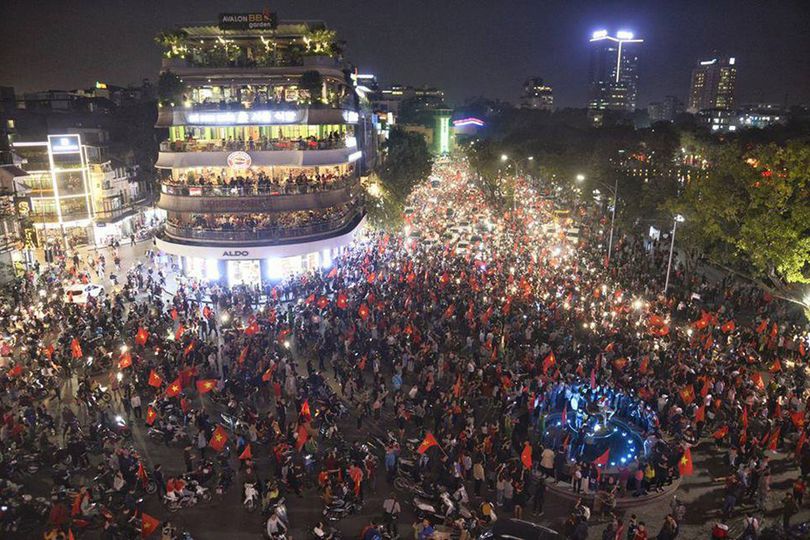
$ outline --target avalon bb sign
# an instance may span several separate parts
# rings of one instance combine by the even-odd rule
[[[266,10],[262,12],[244,13],[221,13],[219,16],[218,25],[221,30],[271,30],[277,28],[277,17],[276,13]]]

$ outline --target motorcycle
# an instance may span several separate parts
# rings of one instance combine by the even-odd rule
[[[323,510],[323,516],[330,521],[337,521],[351,515],[359,512],[362,508],[362,504],[351,501],[340,499],[336,499]]]

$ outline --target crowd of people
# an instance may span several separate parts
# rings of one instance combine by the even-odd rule
[[[244,138],[240,136],[235,138],[231,137],[219,139],[197,139],[189,135],[185,140],[168,142],[166,150],[187,152],[202,151],[271,151],[294,150],[298,151],[309,150],[325,150],[345,147],[345,134],[334,131],[323,137],[310,136],[306,137],[300,136],[296,138],[279,138],[271,139],[263,135],[255,139],[251,136]]]
[[[62,303],[61,287],[99,271],[77,256],[33,272],[9,291],[0,316],[4,331],[2,393],[3,498],[26,491],[26,462],[58,461],[41,514],[56,538],[99,523],[111,539],[150,531],[165,523],[166,512],[147,512],[154,488],[170,509],[191,506],[209,489],[221,494],[236,489],[266,512],[265,534],[277,538],[302,525],[290,523],[280,498],[319,493],[325,522],[305,524],[322,537],[336,537],[331,523],[360,512],[369,492],[384,483],[391,494],[362,533],[367,540],[404,534],[400,514],[407,501],[418,519],[412,522],[415,539],[440,538],[445,527],[464,540],[508,517],[542,522],[550,491],[571,499],[571,512],[556,527],[569,538],[586,539],[595,514],[605,516],[602,538],[645,540],[654,526],[616,509],[623,499],[645,496],[696,472],[726,481],[723,500],[696,508],[695,518],[707,523],[711,505],[718,536],[744,501],[753,500],[762,511],[781,511],[785,528],[803,502],[803,480],[810,472],[810,446],[806,443],[805,369],[807,328],[790,308],[759,289],[728,279],[714,281],[675,265],[669,295],[662,295],[668,247],[619,233],[611,259],[605,260],[606,220],[599,210],[559,197],[555,204],[521,179],[515,182],[520,204],[505,213],[490,207],[471,181],[461,161],[436,165],[433,182],[415,189],[405,229],[443,232],[459,219],[469,224],[476,239],[461,255],[451,245],[427,247],[414,235],[369,233],[328,268],[253,289],[183,281],[168,294],[166,259],[153,252],[131,267],[118,289],[82,305]],[[575,431],[550,443],[543,437],[547,417],[567,409],[571,388],[579,388],[584,401],[614,400],[610,407],[636,427],[645,447],[629,464],[614,464],[609,457],[582,461]],[[146,460],[128,434],[130,421],[182,455],[185,470],[171,470]],[[781,504],[768,498],[775,451],[797,481]],[[686,517],[683,503],[676,497],[660,517],[659,539],[675,538]],[[0,519],[5,526],[26,527],[33,502],[24,500]],[[567,204],[581,228],[579,241],[568,240],[556,209]],[[692,460],[716,447],[725,453],[726,461],[711,471]],[[744,517],[747,538],[757,537],[763,512]]]
[[[205,195],[235,196],[267,194],[301,194],[345,187],[354,176],[351,169],[345,173],[323,171],[317,170],[313,175],[303,172],[294,175],[290,170],[286,176],[273,177],[262,171],[258,172],[250,171],[248,176],[228,176],[223,169],[217,175],[211,170],[203,170],[197,173],[192,172],[182,173],[176,178],[167,178],[163,180],[163,184],[171,189],[173,194],[178,189],[183,189],[182,194],[187,195],[194,194],[186,188],[202,188]]]

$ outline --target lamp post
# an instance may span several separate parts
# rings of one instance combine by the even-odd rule
[[[610,262],[612,254],[612,248],[614,233],[616,209],[618,192],[618,177],[617,177],[612,188],[609,185],[602,182],[597,182],[607,190],[612,191],[613,197],[613,201],[611,215],[611,224],[609,236],[609,241],[607,257],[608,264]],[[581,174],[577,174],[576,179],[577,182],[583,182],[585,179],[585,175]]]
[[[515,167],[515,178],[519,173],[519,168],[518,161],[509,157],[507,154],[501,154],[500,159],[501,162],[505,162],[510,161]],[[517,210],[516,209],[516,199],[514,191],[514,180],[513,182],[513,211]],[[534,156],[529,156],[524,160],[531,162],[534,160]]]
[[[666,295],[668,288],[669,281],[672,262],[673,257],[675,237],[678,222],[684,223],[685,219],[682,215],[678,214],[674,216],[674,217],[670,250],[668,262],[667,272],[665,282],[664,294]]]

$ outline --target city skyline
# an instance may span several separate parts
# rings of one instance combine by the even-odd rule
[[[587,101],[589,40],[594,30],[628,30],[645,39],[639,66],[638,108],[671,94],[687,101],[692,66],[715,50],[730,51],[738,60],[737,102],[810,103],[810,60],[803,53],[810,48],[810,37],[802,31],[810,19],[808,8],[793,1],[765,6],[755,2],[720,2],[707,6],[697,2],[683,2],[674,7],[660,2],[603,2],[582,7],[559,2],[534,3],[519,1],[497,5],[487,2],[466,2],[463,10],[451,2],[426,5],[432,17],[421,16],[425,11],[392,3],[382,5],[361,0],[332,5],[319,2],[275,2],[269,6],[282,19],[322,19],[347,42],[346,56],[364,72],[373,73],[386,85],[393,83],[442,87],[451,103],[458,104],[475,95],[518,102],[525,78],[539,74],[554,88],[556,107],[585,107]],[[4,73],[0,84],[14,86],[20,91],[85,87],[99,80],[119,85],[138,84],[144,78],[157,79],[161,55],[152,38],[160,31],[187,21],[214,20],[226,7],[232,11],[264,10],[269,4],[260,1],[240,2],[228,5],[205,0],[190,5],[169,1],[156,6],[142,2],[117,2],[102,6],[87,0],[68,5],[47,0],[34,5],[17,1],[4,6],[0,32],[4,37]],[[95,29],[90,35],[80,23],[87,23]]]

